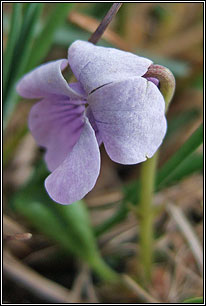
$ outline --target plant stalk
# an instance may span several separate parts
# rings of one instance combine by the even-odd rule
[[[140,179],[141,183],[140,200],[138,208],[138,217],[140,217],[140,239],[139,243],[140,247],[140,260],[143,271],[142,272],[144,282],[149,282],[151,278],[151,274],[153,258],[153,239],[154,241],[153,232],[153,217],[154,219],[153,211],[153,207],[152,205],[153,201],[153,197],[155,185],[155,180],[156,172],[158,157],[158,152],[156,152],[154,156],[142,164],[141,168]]]
[[[140,262],[142,270],[143,280],[147,283],[149,283],[151,279],[153,256],[154,232],[153,226],[154,224],[153,195],[154,197],[155,182],[159,150],[158,150],[153,157],[142,163],[140,177],[141,190],[140,193],[140,202],[138,208],[138,220],[140,216],[140,237],[139,241],[140,247]],[[148,70],[144,77],[154,77],[158,79],[160,83],[160,91],[164,97],[165,103],[165,112],[167,112],[170,103],[174,94],[175,86],[175,80],[173,74],[166,68],[162,66],[158,65],[151,65]]]

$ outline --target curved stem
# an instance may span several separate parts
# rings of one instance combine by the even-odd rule
[[[147,282],[149,282],[151,278],[152,265],[153,259],[153,238],[154,240],[153,229],[154,219],[152,201],[153,203],[153,197],[155,185],[155,180],[157,167],[158,157],[158,150],[154,156],[142,164],[141,168],[140,179],[141,187],[139,209],[138,211],[140,216],[140,259],[141,265],[143,269],[143,279]],[[166,112],[174,94],[175,88],[175,80],[173,75],[170,70],[162,66],[158,65],[151,65],[148,70],[144,77],[153,77],[158,79],[160,83],[160,90],[165,100],[165,110]]]
[[[175,79],[171,71],[167,68],[163,66],[159,65],[154,65],[152,64],[149,68],[145,75],[142,77],[153,77],[158,79],[160,83],[160,91],[162,94],[165,100],[165,104],[166,110],[167,111],[169,104],[171,101],[173,97],[175,90]]]

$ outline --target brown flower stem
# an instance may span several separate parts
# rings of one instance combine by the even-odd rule
[[[99,40],[112,20],[113,18],[116,14],[122,5],[122,3],[114,3],[105,16],[95,31],[91,36],[88,41],[94,44],[96,44]]]

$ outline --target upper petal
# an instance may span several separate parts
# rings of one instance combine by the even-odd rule
[[[95,133],[87,119],[85,117],[85,124],[78,142],[76,144],[71,152],[67,157],[63,163],[52,173],[48,176],[45,182],[45,186],[47,191],[52,199],[57,202],[61,204],[70,204],[83,198],[94,186],[98,177],[100,169],[100,154],[98,144],[96,140]]]
[[[26,98],[40,98],[55,94],[58,95],[63,95],[67,96],[71,98],[79,98],[83,95],[77,91],[69,86],[67,82],[62,75],[62,71],[67,67],[68,63],[67,59],[60,59],[62,60],[53,61],[42,65],[33,70],[25,75],[18,83],[16,88],[18,93],[22,96]]]
[[[108,48],[96,46],[91,43],[83,41],[78,40],[71,45],[68,51],[68,59],[72,70],[76,77],[81,83],[88,94],[93,90],[110,82],[119,81],[128,77],[135,76],[141,76],[145,74],[152,62],[151,60],[135,55],[131,53],[112,48]]]
[[[59,96],[55,96],[57,95],[44,99],[40,102],[35,104],[32,108],[30,112],[29,119],[29,127],[33,136],[39,145],[45,147],[47,150],[45,157],[46,162],[49,170],[52,171],[58,167],[62,163],[78,140],[80,136],[83,127],[84,121],[83,114],[86,106],[82,105],[85,101],[76,100],[72,100],[66,97]]]
[[[110,84],[100,88],[91,94],[88,101],[92,110],[97,126],[100,132],[107,152],[112,160],[119,163],[126,164],[133,164],[145,161],[147,157],[152,157],[162,142],[166,132],[165,103],[163,98],[157,87],[152,83],[141,77],[134,77],[123,81]]]

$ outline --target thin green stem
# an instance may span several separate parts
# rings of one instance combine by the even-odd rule
[[[154,222],[153,197],[155,188],[155,183],[157,166],[158,158],[158,150],[154,156],[143,163],[141,167],[140,180],[141,187],[140,196],[140,202],[138,208],[138,217],[140,217],[140,256],[140,260],[141,266],[143,270],[143,280],[148,283],[150,281],[151,277],[153,258],[153,246],[154,232],[153,228]],[[173,96],[175,88],[175,81],[174,77],[170,71],[166,68],[162,66],[158,65],[151,65],[148,70],[144,77],[153,77],[157,78],[160,82],[160,90],[165,100],[165,110],[166,112]]]
[[[152,204],[155,185],[155,181],[156,171],[158,156],[158,151],[154,156],[142,164],[141,169],[140,178],[141,184],[140,201],[138,209],[140,220],[140,261],[142,265],[143,271],[143,278],[147,283],[151,277],[152,264],[153,260],[153,212]]]

